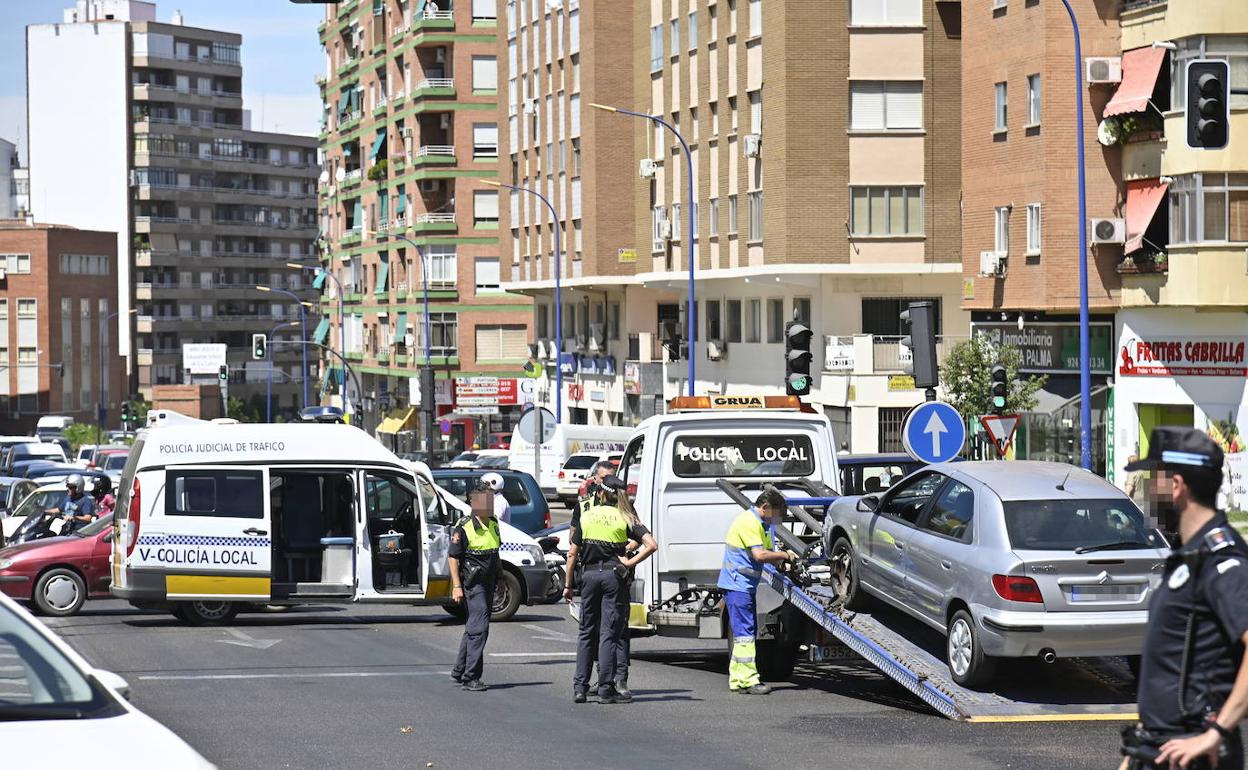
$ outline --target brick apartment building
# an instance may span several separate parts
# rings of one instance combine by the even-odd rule
[[[107,322],[117,311],[116,234],[15,220],[0,220],[0,377],[0,432],[12,434],[32,431],[38,417],[45,414],[69,415],[82,422],[96,422],[96,409],[101,403],[109,409],[109,425],[116,424],[120,405],[127,397],[123,360],[118,354],[117,324]]]

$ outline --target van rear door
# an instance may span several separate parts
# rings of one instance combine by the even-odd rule
[[[142,480],[163,475],[163,495],[152,489],[153,503],[146,502],[147,488],[141,490],[142,515],[149,518],[143,523],[130,562],[135,569],[158,568],[165,573],[167,597],[172,600],[208,599],[268,601],[271,588],[271,517],[268,469],[254,466],[171,466],[161,471],[142,474]]]

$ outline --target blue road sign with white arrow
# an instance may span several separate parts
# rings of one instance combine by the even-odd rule
[[[922,403],[910,412],[902,426],[902,442],[906,452],[917,460],[928,463],[946,462],[955,458],[962,449],[966,436],[965,422],[957,411],[947,403],[933,401]]]

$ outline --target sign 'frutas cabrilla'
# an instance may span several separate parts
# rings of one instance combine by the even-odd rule
[[[1241,377],[1248,376],[1248,363],[1245,358],[1247,342],[1242,338],[1223,338],[1212,337],[1201,339],[1174,339],[1146,340],[1131,338],[1124,341],[1118,352],[1118,372],[1120,376],[1222,376]]]

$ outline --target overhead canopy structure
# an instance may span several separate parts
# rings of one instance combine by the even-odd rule
[[[1124,255],[1143,248],[1144,235],[1166,195],[1168,184],[1155,179],[1131,180],[1126,182],[1126,194],[1125,221],[1127,236],[1124,246]]]
[[[1122,79],[1114,95],[1103,110],[1103,117],[1140,112],[1145,109],[1154,91],[1158,75],[1167,52],[1165,48],[1154,48],[1150,46],[1125,52],[1122,58]]]

